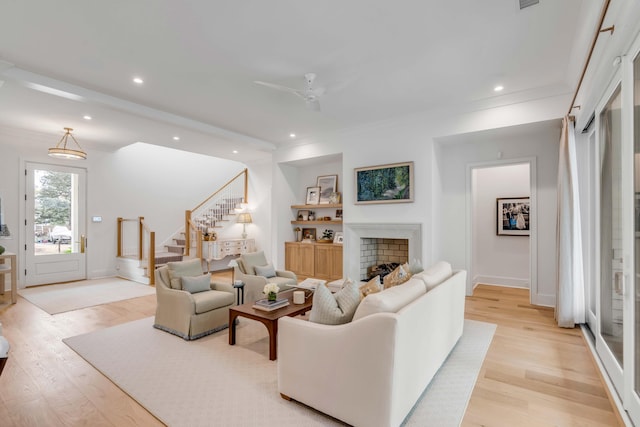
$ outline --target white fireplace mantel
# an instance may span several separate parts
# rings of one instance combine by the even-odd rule
[[[378,238],[407,239],[409,260],[417,259],[423,262],[422,257],[422,229],[420,223],[344,223],[344,242],[345,264],[347,267],[344,272],[345,276],[356,280],[360,280],[360,260],[353,257],[359,257],[361,250],[360,246],[362,238]]]

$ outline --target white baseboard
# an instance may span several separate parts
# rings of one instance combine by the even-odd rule
[[[532,292],[531,297],[531,303],[535,305],[550,307],[555,307],[556,302],[556,298],[555,295],[541,294],[533,294]]]
[[[510,277],[494,276],[481,276],[479,275],[474,277],[473,281],[474,287],[479,284],[487,284],[504,286],[508,287],[523,288],[530,289],[529,279],[523,279]]]

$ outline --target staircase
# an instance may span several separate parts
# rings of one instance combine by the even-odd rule
[[[228,225],[235,223],[234,219],[239,205],[247,202],[248,174],[246,168],[193,209],[185,211],[185,225],[172,236],[159,245],[160,250],[156,250],[155,239],[155,234],[146,227],[143,216],[135,220],[126,220],[118,217],[118,251],[116,265],[119,277],[147,284],[154,284],[154,276],[148,272],[173,261],[181,261],[186,258],[202,258],[202,243],[212,235],[216,235]],[[128,235],[138,234],[138,244],[135,251],[131,248],[123,249],[123,223],[138,221],[138,228],[136,234],[130,229]]]

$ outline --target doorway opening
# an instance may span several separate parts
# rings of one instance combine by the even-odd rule
[[[481,283],[494,285],[529,289],[532,303],[537,293],[536,271],[537,267],[536,244],[536,212],[535,159],[524,159],[469,165],[468,170],[468,203],[467,254],[470,271],[468,281],[467,295],[471,295],[475,286]]]

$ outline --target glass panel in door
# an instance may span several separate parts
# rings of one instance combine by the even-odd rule
[[[623,366],[623,307],[622,288],[623,284],[622,209],[621,187],[622,179],[621,169],[622,165],[621,152],[622,143],[621,126],[621,91],[618,87],[600,114],[600,161],[601,165],[600,186],[600,335],[620,368]]]
[[[85,246],[85,212],[84,205],[85,177],[86,173],[84,169],[34,163],[28,163],[26,173],[27,182],[26,209],[26,233],[27,239],[26,252],[26,285],[36,285],[84,279],[86,275],[84,250]]]

